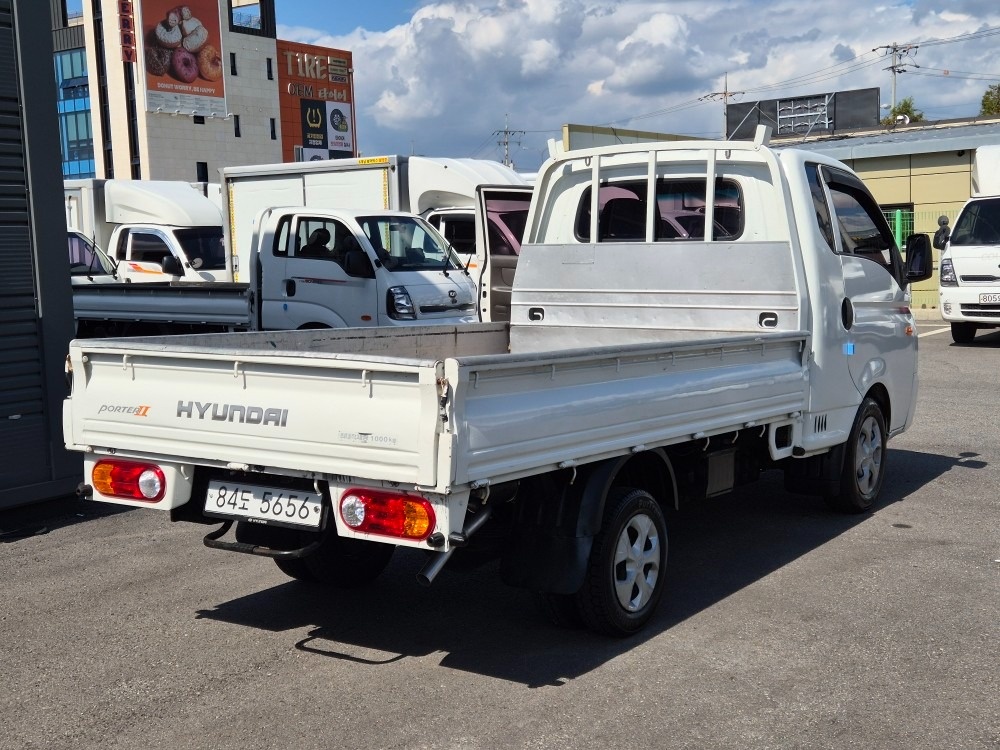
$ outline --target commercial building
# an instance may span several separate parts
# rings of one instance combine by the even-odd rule
[[[82,14],[70,17],[64,0],[51,0],[64,177],[133,178],[217,182],[220,167],[307,159],[349,157],[357,155],[353,95],[353,60],[350,52],[277,40],[274,0],[113,0],[84,0]]]

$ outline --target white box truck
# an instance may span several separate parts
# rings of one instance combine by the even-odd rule
[[[69,359],[71,390],[63,412],[67,447],[85,453],[83,497],[166,512],[175,521],[219,525],[203,538],[209,547],[273,558],[290,577],[333,586],[358,586],[380,575],[397,545],[428,552],[417,579],[429,584],[453,555],[475,551],[500,557],[503,581],[542,593],[559,619],[578,619],[602,634],[629,635],[647,624],[664,592],[669,511],[676,506],[720,495],[771,470],[782,470],[789,490],[824,496],[835,509],[858,514],[874,507],[889,469],[887,441],[912,425],[917,386],[917,339],[908,286],[932,274],[931,248],[926,234],[908,239],[905,263],[878,205],[857,175],[828,157],[796,149],[771,150],[762,135],[754,142],[698,141],[627,145],[570,152],[546,162],[539,172],[514,289],[511,322],[429,327],[257,333],[72,342]],[[663,222],[665,214],[700,210],[708,231],[701,240],[680,236]]]
[[[509,319],[510,289],[531,196],[531,185],[512,169],[492,160],[391,155],[365,158],[222,168],[221,173],[222,201],[230,207],[226,231],[227,246],[234,255],[235,280],[246,280],[248,255],[253,246],[252,228],[259,212],[275,206],[300,205],[329,208],[386,209],[413,212],[428,220],[458,252],[462,265],[480,288],[479,311],[482,320],[504,320]]]
[[[124,282],[200,281],[232,281],[232,272],[223,244],[223,218],[217,202],[205,196],[194,184],[178,181],[78,179],[64,181],[64,197],[67,227],[84,235],[108,254],[117,263],[119,278]]]

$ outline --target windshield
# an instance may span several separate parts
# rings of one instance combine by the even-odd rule
[[[949,241],[952,246],[985,245],[995,245],[1000,244],[1000,198],[992,198],[970,202],[958,218]]]
[[[92,241],[80,234],[71,231],[68,235],[68,247],[70,271],[71,275],[89,276],[98,275],[109,275],[114,272],[114,264]]]
[[[438,232],[421,218],[405,216],[364,216],[356,219],[374,248],[379,259],[387,269],[395,271],[445,270],[456,268],[450,248]]]
[[[175,230],[175,235],[193,269],[200,270],[218,270],[226,268],[226,261],[222,226],[217,227],[198,227],[179,229]]]

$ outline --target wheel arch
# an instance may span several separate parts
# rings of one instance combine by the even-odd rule
[[[577,528],[578,533],[594,536],[599,530],[608,496],[614,487],[627,487],[646,490],[665,510],[671,502],[675,508],[678,502],[676,475],[669,456],[661,449],[654,449],[601,462],[592,474],[588,477],[582,493]]]
[[[502,579],[509,585],[558,594],[573,594],[583,586],[594,538],[599,533],[609,495],[615,486],[646,490],[665,511],[669,503],[676,505],[678,496],[675,474],[670,458],[663,449],[653,449],[536,477],[522,484],[511,542],[503,556],[501,567]]]
[[[878,404],[880,409],[888,431],[891,424],[891,400],[888,389],[882,382],[877,382],[872,385],[865,394],[865,398],[871,398]]]

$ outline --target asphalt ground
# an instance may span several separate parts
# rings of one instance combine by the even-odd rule
[[[832,514],[819,499],[786,494],[778,474],[723,498],[696,504],[668,516],[670,547],[666,596],[649,628],[633,639],[611,640],[551,625],[530,593],[503,586],[494,564],[467,571],[446,569],[429,589],[416,585],[417,553],[399,553],[387,572],[369,588],[344,592],[318,591],[286,579],[270,561],[206,549],[200,542],[206,528],[170,523],[163,514],[66,499],[0,513],[0,749],[102,748],[442,748],[1000,748],[1000,450],[998,446],[1000,333],[981,333],[973,346],[955,346],[938,319],[919,321],[921,386],[914,428],[891,441],[883,500],[873,514],[850,517]]]

